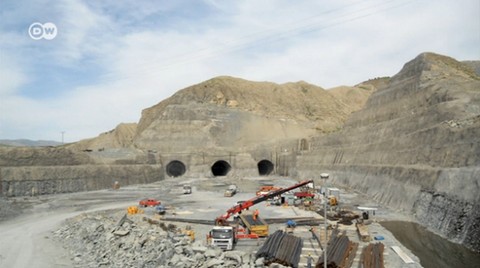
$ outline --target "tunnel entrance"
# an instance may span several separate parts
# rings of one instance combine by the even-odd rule
[[[261,161],[257,163],[257,164],[259,175],[264,176],[270,175],[273,171],[274,169],[274,165],[271,161],[267,160],[261,160]]]
[[[224,176],[228,174],[228,173],[231,169],[231,167],[229,163],[223,160],[219,160],[212,165],[211,170],[213,175],[216,176]]]
[[[186,167],[184,163],[175,159],[167,164],[166,169],[167,174],[171,177],[178,177],[184,175],[186,171]]]

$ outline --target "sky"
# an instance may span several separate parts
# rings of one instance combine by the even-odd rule
[[[296,0],[234,0],[119,1],[115,0],[95,1],[69,0],[0,0],[0,139],[62,140],[70,142],[93,137],[110,130],[120,123],[139,122],[143,109],[150,107],[169,97],[182,88],[222,75],[232,76],[254,81],[269,81],[279,83],[305,81],[327,89],[342,85],[352,86],[372,78],[395,75],[404,64],[424,52],[433,52],[449,56],[459,60],[480,60],[480,0],[328,0],[318,1]]]

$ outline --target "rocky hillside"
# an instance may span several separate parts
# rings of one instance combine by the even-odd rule
[[[297,159],[297,171],[304,176],[313,176],[321,171],[331,171],[333,181],[359,190],[368,194],[383,203],[413,215],[423,224],[432,230],[477,250],[480,250],[480,212],[480,127],[480,78],[472,68],[451,58],[431,53],[424,53],[407,63],[400,72],[391,78],[386,86],[372,94],[364,108],[351,116],[341,131],[330,135],[316,138],[312,141],[311,151]]]
[[[297,139],[334,131],[341,127],[350,114],[363,106],[369,96],[377,88],[370,82],[357,87],[342,87],[328,91],[314,85],[303,82],[280,84],[265,82],[254,82],[232,77],[218,77],[179,91],[171,97],[150,108],[144,110],[137,129],[134,144],[140,148],[153,148],[168,152],[193,151],[206,148],[240,150],[262,143],[268,143],[272,144],[290,139]]]
[[[77,150],[101,150],[107,148],[127,148],[131,146],[136,132],[137,127],[137,123],[121,123],[114,129],[107,132],[101,134],[97,137],[89,139],[87,139],[74,143],[68,145],[69,148]]]

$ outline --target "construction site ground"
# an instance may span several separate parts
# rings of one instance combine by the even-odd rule
[[[113,209],[127,212],[127,207],[138,204],[139,200],[146,198],[158,198],[167,209],[164,217],[188,220],[213,220],[239,201],[247,200],[255,196],[255,192],[260,186],[268,184],[283,187],[291,186],[297,182],[293,179],[274,177],[261,177],[238,179],[219,178],[184,179],[180,182],[176,179],[172,178],[150,184],[121,187],[117,190],[112,189],[77,193],[18,198],[14,199],[15,207],[21,211],[20,215],[0,222],[0,267],[72,267],[72,262],[75,256],[71,256],[60,244],[52,239],[52,233],[67,219],[83,213]],[[385,246],[384,257],[386,267],[421,267],[418,258],[396,240],[392,234],[377,223],[381,220],[410,220],[399,212],[389,210],[359,194],[347,189],[342,189],[338,207],[361,213],[356,207],[361,206],[378,208],[374,216],[370,217],[368,227],[371,237],[381,236],[385,239],[381,241],[373,240],[369,243],[382,242]],[[265,219],[278,218],[315,217],[323,221],[323,217],[316,212],[292,206],[274,206],[264,202],[251,207],[260,211],[260,217]],[[315,264],[322,251],[318,243],[313,237],[309,226],[299,226],[294,230],[293,235],[303,238],[303,247],[299,267],[307,267],[308,256],[312,257],[312,264]],[[354,224],[338,226],[341,230],[345,230],[350,240],[360,243],[352,267],[360,267],[361,249],[369,244],[360,240]],[[267,238],[239,240],[235,249],[254,254]],[[191,226],[195,232],[196,241],[206,241],[206,236],[212,226],[207,224],[172,222],[180,227]],[[407,264],[392,250],[391,246],[399,246],[415,263]],[[239,188],[238,193],[232,197],[223,197],[224,190],[234,182]],[[314,226],[323,246],[325,243],[325,226],[321,224]],[[153,208],[144,208],[145,218],[162,219]],[[270,224],[270,233],[285,229],[285,223]],[[191,194],[183,194],[182,185],[189,183],[193,190]]]

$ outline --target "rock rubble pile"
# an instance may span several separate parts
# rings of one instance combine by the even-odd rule
[[[54,232],[55,239],[62,241],[63,245],[70,253],[75,267],[209,267],[264,267],[262,259],[256,260],[254,254],[238,251],[223,251],[219,248],[207,247],[204,241],[198,241],[192,242],[190,238],[177,232],[178,228],[172,224],[167,224],[147,218],[141,214],[125,216],[124,212],[103,211],[92,214],[83,214],[67,220],[62,227]]]

